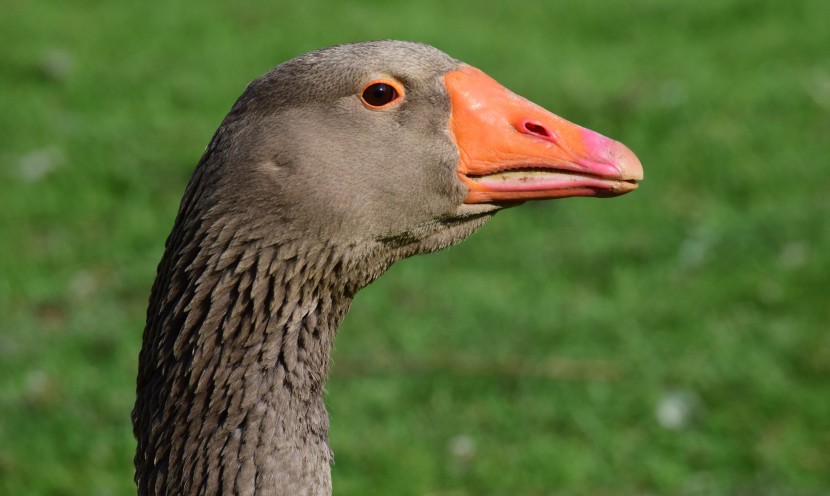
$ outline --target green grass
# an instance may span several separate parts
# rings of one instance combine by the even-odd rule
[[[819,1],[702,0],[694,3],[653,0],[513,3],[490,1],[360,2],[75,2],[6,0],[0,27],[0,494],[106,495],[132,493],[132,438],[129,419],[147,295],[184,186],[211,133],[249,80],[293,55],[333,43],[376,38],[401,38],[428,42],[488,72],[509,87],[569,119],[627,143],[642,159],[648,179],[636,193],[614,200],[577,200],[527,205],[501,214],[472,239],[446,252],[404,261],[359,295],[338,336],[327,400],[332,415],[333,473],[336,494],[465,495],[830,495],[830,29],[830,3]],[[693,418],[678,429],[663,428],[655,418],[656,405],[673,392],[692,398]]]

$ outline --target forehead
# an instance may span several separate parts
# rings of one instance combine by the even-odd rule
[[[442,74],[457,67],[460,63],[443,52],[431,46],[409,42],[387,41],[377,41],[335,46],[316,51],[297,58],[296,61],[314,64],[337,66],[345,70],[364,70],[373,68],[377,71],[384,71],[410,73],[414,75],[421,74],[425,76]]]
[[[304,85],[308,88],[313,87],[330,94],[354,91],[354,86],[363,84],[366,79],[380,75],[389,75],[415,85],[420,82],[429,81],[459,67],[461,63],[434,47],[410,42],[386,41],[376,41],[334,46],[311,52],[285,62],[268,73],[262,79],[282,85],[290,82],[295,85],[299,83]]]

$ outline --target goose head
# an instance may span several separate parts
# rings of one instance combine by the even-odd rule
[[[284,238],[311,238],[357,246],[379,245],[395,247],[395,258],[440,249],[463,240],[501,209],[531,200],[584,196],[615,196],[634,190],[642,176],[642,167],[634,154],[622,144],[574,124],[513,93],[476,68],[458,61],[430,46],[410,42],[380,41],[330,47],[287,61],[251,83],[226,118],[205,153],[195,177],[210,185],[199,198],[206,210],[222,212],[265,237],[278,235]]]

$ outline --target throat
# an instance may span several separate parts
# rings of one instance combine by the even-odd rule
[[[342,276],[343,264],[336,251],[297,246],[262,247],[256,242],[233,244],[214,239],[209,244],[227,247],[220,253],[207,253],[202,249],[168,246],[153,290],[139,363],[138,395],[132,418],[137,439],[136,476],[140,494],[226,493],[231,494],[329,494],[331,489],[330,472],[331,453],[327,443],[328,419],[323,402],[324,383],[328,373],[330,351],[336,329],[349,306],[354,293]]]

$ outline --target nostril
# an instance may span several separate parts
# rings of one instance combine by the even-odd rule
[[[519,130],[524,133],[533,135],[544,138],[549,139],[553,138],[553,134],[545,127],[541,124],[532,121],[526,120],[521,122]]]

